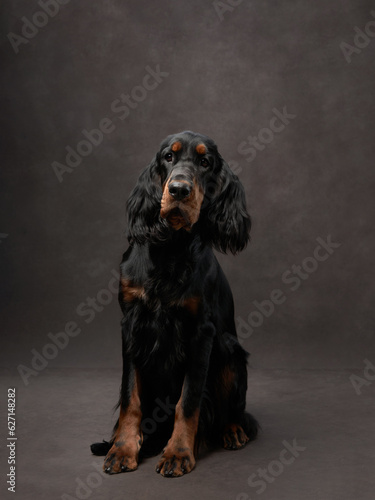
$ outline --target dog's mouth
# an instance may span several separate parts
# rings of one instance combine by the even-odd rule
[[[204,195],[203,191],[194,180],[192,188],[189,194],[181,199],[179,199],[173,191],[171,192],[168,181],[163,188],[163,195],[161,200],[160,215],[175,231],[182,229],[190,231],[199,218],[202,203]]]
[[[182,203],[176,202],[174,207],[168,207],[168,209],[161,210],[161,217],[165,219],[168,223],[174,230],[178,230],[182,228],[188,231],[190,231],[192,227],[193,223],[190,219],[188,211],[184,207]]]

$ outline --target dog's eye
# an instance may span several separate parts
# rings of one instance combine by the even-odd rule
[[[200,165],[203,167],[207,167],[209,166],[209,162],[206,158],[202,158],[200,162]]]
[[[167,162],[171,162],[173,160],[173,156],[172,153],[167,153],[165,156],[165,158]]]

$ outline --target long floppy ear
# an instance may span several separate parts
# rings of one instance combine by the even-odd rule
[[[216,194],[212,196],[209,204],[207,213],[208,237],[214,248],[224,253],[230,252],[236,254],[245,248],[250,239],[251,219],[247,212],[245,192],[243,186],[238,178],[231,170],[227,163],[219,156],[222,166],[217,184],[218,186]]]
[[[132,191],[127,202],[128,226],[128,239],[130,243],[144,244],[148,241],[160,242],[166,239],[166,236],[170,231],[165,221],[160,216],[160,205],[162,194],[161,180],[157,171],[158,167],[158,156],[157,154],[150,164],[141,173],[136,185]]]

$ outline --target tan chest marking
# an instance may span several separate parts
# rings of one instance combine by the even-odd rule
[[[193,296],[188,298],[172,302],[171,305],[186,309],[191,315],[196,316],[198,313],[201,301],[201,298],[197,296]]]
[[[146,294],[144,289],[142,286],[134,285],[131,280],[130,280],[126,278],[121,278],[121,289],[124,301],[127,302],[131,302],[135,300],[136,299],[144,299],[146,298]]]
[[[144,288],[138,285],[134,285],[132,281],[126,278],[121,278],[121,290],[124,301],[128,303],[133,302],[136,298],[147,302],[147,296]],[[172,302],[169,306],[175,306],[183,308],[187,310],[191,315],[196,316],[198,313],[201,301],[201,298],[197,296],[193,296],[185,299]],[[157,307],[160,307],[161,302],[157,301],[158,303]]]
[[[182,305],[182,307],[186,309],[194,316],[196,316],[198,312],[200,304],[200,297],[193,297],[195,296],[183,300]]]

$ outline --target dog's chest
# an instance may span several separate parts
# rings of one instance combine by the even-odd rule
[[[168,287],[155,286],[152,282],[141,285],[135,284],[131,279],[121,278],[121,296],[123,301],[128,307],[135,306],[151,313],[167,314],[171,313],[175,314],[177,310],[184,311],[194,317],[198,315],[201,305],[201,297],[197,294],[187,291],[185,293],[172,285]]]

